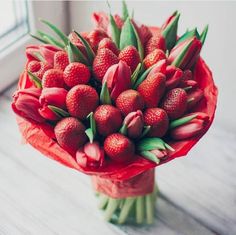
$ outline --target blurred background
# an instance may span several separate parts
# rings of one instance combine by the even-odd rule
[[[179,36],[188,28],[192,30],[196,25],[200,31],[209,23],[209,32],[202,52],[202,56],[213,72],[214,79],[219,89],[218,107],[215,121],[210,130],[191,152],[188,158],[181,158],[157,169],[157,176],[162,194],[157,209],[158,225],[148,230],[138,230],[128,227],[122,227],[122,233],[114,227],[106,227],[96,212],[90,211],[96,208],[92,193],[89,191],[89,178],[44,158],[29,146],[20,146],[20,138],[10,106],[11,95],[16,86],[16,82],[25,62],[24,46],[36,42],[27,34],[38,29],[48,30],[38,21],[39,17],[49,20],[68,34],[72,28],[82,32],[92,30],[91,15],[94,11],[108,11],[107,1],[12,1],[2,0],[0,4],[0,69],[1,73],[0,84],[0,134],[0,234],[92,234],[96,231],[111,234],[141,234],[145,232],[149,234],[236,234],[236,161],[235,157],[236,125],[235,119],[236,111],[235,99],[236,89],[235,66],[236,18],[236,2],[227,1],[126,1],[130,10],[134,9],[134,19],[148,25],[160,26],[171,13],[177,9],[181,14],[179,25]],[[111,13],[121,13],[121,1],[110,1]],[[87,226],[89,220],[91,224],[91,228]]]

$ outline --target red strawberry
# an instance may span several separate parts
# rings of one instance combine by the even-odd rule
[[[119,50],[118,49],[114,42],[109,38],[105,38],[103,39],[99,42],[98,49],[99,50],[103,48],[106,48],[110,50],[116,55],[117,55],[119,54]]]
[[[63,119],[57,123],[54,130],[57,141],[60,146],[68,151],[75,151],[80,147],[86,143],[87,139],[85,132],[85,126],[77,119],[72,117],[68,117]]]
[[[126,162],[130,160],[134,157],[135,147],[134,145],[128,138],[121,134],[117,133],[110,135],[105,139],[104,144],[104,149],[107,155],[112,159],[117,162]]]
[[[165,135],[168,129],[169,122],[167,113],[162,109],[158,108],[149,108],[148,110],[147,108],[144,114],[144,121],[145,125],[150,126],[152,127],[148,133],[148,136],[153,137],[161,137]]]
[[[160,49],[164,51],[166,50],[165,41],[161,34],[160,33],[156,33],[158,34],[153,35],[148,41],[145,48],[145,55],[147,55],[154,51],[156,49]]]
[[[44,74],[42,80],[42,86],[43,88],[48,87],[58,87],[63,88],[64,86],[64,76],[62,71],[57,69],[48,69]]]
[[[65,68],[64,73],[64,80],[67,86],[72,87],[79,84],[87,84],[90,78],[90,72],[87,66],[81,63],[77,62],[72,62],[74,63],[71,63]]]
[[[31,72],[36,76],[41,79],[43,78],[44,73],[48,70],[52,68],[50,65],[44,62],[34,61],[32,61],[28,64],[27,69]]]
[[[166,59],[166,55],[165,54],[162,50],[158,49],[156,49],[153,51],[144,58],[143,62],[146,68],[148,68],[155,64],[159,61],[165,59]]]
[[[137,66],[141,61],[139,54],[137,50],[134,46],[128,46],[126,47],[121,51],[119,55],[119,59],[125,62],[126,62],[126,63],[130,68],[132,73],[133,71],[134,73],[134,69],[135,70]]]
[[[115,132],[118,131],[122,124],[122,119],[121,112],[115,107],[111,105],[100,105],[96,110],[94,114],[94,117],[99,134],[103,136],[106,136]]]
[[[164,75],[163,74],[158,72],[159,73],[152,73],[150,77],[149,74],[146,79],[138,86],[137,90],[143,98],[145,102],[145,103],[148,108],[157,107],[157,106],[165,91],[165,83],[166,79]]]
[[[98,45],[101,40],[105,38],[108,38],[108,36],[106,32],[101,29],[95,29],[91,31],[88,35],[88,39],[90,44],[94,51],[95,52],[97,51]]]
[[[64,71],[64,70],[69,63],[69,61],[67,53],[64,51],[59,51],[55,53],[54,58],[54,67],[55,69],[59,69],[63,71]]]
[[[118,63],[119,62],[118,58],[111,50],[104,48],[100,50],[99,50],[93,62],[93,71],[96,77],[99,81],[103,81],[102,80],[105,74],[109,67],[113,65]]]
[[[179,88],[175,88],[171,90],[165,95],[165,96],[162,102],[161,106],[166,112],[168,116],[171,120],[176,119],[180,117],[185,113],[187,106],[187,94],[184,89]]]
[[[133,90],[129,89],[131,90],[127,90],[121,93],[116,100],[116,106],[122,113],[125,117],[128,113],[135,111],[144,109],[144,101],[141,95],[137,91]]]
[[[69,112],[72,116],[77,117],[81,119],[85,119],[89,113],[95,110],[98,104],[99,100],[98,94],[97,93],[95,89],[87,85],[78,85],[74,87],[68,92],[66,99],[66,105]]]

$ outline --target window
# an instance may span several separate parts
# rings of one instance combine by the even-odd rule
[[[24,36],[29,32],[28,15],[27,6],[27,2],[25,1],[19,1],[13,0],[15,1],[5,1],[2,5],[0,9],[0,20],[1,24],[0,31],[0,52],[1,52],[20,38]]]
[[[45,31],[49,30],[38,21],[38,18],[46,19],[57,25],[61,29],[66,33],[68,29],[68,2],[64,1],[48,1],[10,0],[8,1],[2,1],[0,9],[0,69],[1,73],[0,80],[0,92],[16,82],[21,72],[23,71],[25,62],[26,62],[25,51],[26,46],[30,44],[37,44],[40,43],[30,37],[28,33],[31,31],[34,33],[36,28]]]

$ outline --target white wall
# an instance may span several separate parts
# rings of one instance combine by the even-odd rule
[[[236,128],[236,123],[234,120],[234,115],[236,115],[236,106],[233,101],[236,97],[236,75],[234,71],[236,71],[236,61],[234,55],[236,51],[235,47],[236,39],[235,25],[236,21],[236,2],[201,2],[203,1],[196,2],[188,1],[183,2],[171,1],[128,1],[128,5],[130,9],[135,8],[135,18],[138,20],[150,25],[161,25],[165,18],[177,9],[182,13],[180,21],[179,30],[180,34],[184,32],[187,27],[191,28],[197,25],[201,31],[208,22],[210,27],[208,36],[202,52],[203,57],[213,71],[215,81],[219,88],[219,104],[216,118],[218,124],[223,124],[225,128]],[[81,1],[77,2],[70,2],[70,20],[72,28],[82,31],[91,29],[92,25],[90,21],[90,16],[93,11],[107,11],[108,7],[107,6],[106,1]],[[112,12],[120,12],[121,4],[119,1],[111,1]]]

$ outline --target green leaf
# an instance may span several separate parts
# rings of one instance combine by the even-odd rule
[[[166,149],[164,144],[166,143],[161,139],[159,138],[145,138],[138,142],[138,151],[147,151],[157,149],[164,150]]]
[[[69,113],[62,109],[52,105],[48,105],[48,108],[53,112],[60,117],[68,117],[71,115]]]
[[[176,10],[173,15],[175,15],[173,19],[172,20],[162,32],[162,36],[165,38],[166,46],[167,49],[170,50],[173,48],[176,43],[177,33],[179,17],[180,17],[180,12],[179,14]]]
[[[150,72],[154,67],[156,65],[154,65],[150,67],[139,77],[134,85],[134,89],[137,89],[140,84],[144,81]]]
[[[184,47],[182,50],[174,60],[171,65],[175,65],[174,66],[179,68],[179,66],[180,68],[188,51],[191,46],[194,39],[193,37]]]
[[[188,31],[188,30],[180,37],[176,43],[177,46],[180,42],[181,42],[186,40],[195,36],[198,38],[199,35],[197,31],[197,28],[192,29],[194,30]]]
[[[141,69],[142,65],[143,64],[139,63],[136,68],[132,75],[131,74],[131,79],[132,87],[134,85],[137,79]]]
[[[126,3],[125,0],[123,0],[122,3],[122,17],[123,21],[127,21],[126,20],[129,16],[128,8]]]
[[[94,113],[92,112],[86,117],[89,118],[90,124],[90,126],[94,134],[95,137],[96,133],[96,123],[94,117]]]
[[[89,128],[85,130],[85,132],[89,139],[90,143],[92,143],[94,138],[94,136],[93,132],[91,128]]]
[[[149,151],[141,151],[140,154],[142,156],[146,159],[151,161],[157,164],[161,163],[160,162],[160,160],[155,156],[156,155]]]
[[[29,34],[31,37],[45,44],[49,43],[44,39],[39,36],[31,34]]]
[[[88,65],[88,62],[86,58],[83,54],[73,43],[69,42],[67,49],[68,53],[68,55],[70,63],[75,62],[80,62],[86,65]]]
[[[120,41],[120,37],[121,31],[118,27],[115,21],[113,16],[110,13],[110,19],[111,29],[112,39],[115,43],[117,47],[118,49],[119,47]]]
[[[134,30],[133,31],[133,26],[129,17],[128,17],[125,22],[122,28],[120,38],[120,48],[121,50],[125,48],[127,46],[132,45],[136,47],[138,50],[136,36]]]
[[[141,60],[142,61],[144,57],[144,51],[143,46],[137,31],[134,26],[132,22],[131,22],[133,29],[133,30],[135,34],[137,46],[137,49],[139,53]]]
[[[42,88],[41,80],[35,75],[29,71],[28,70],[28,74],[30,78],[34,83],[37,88]]]
[[[185,124],[194,119],[194,118],[198,115],[194,114],[192,115],[178,119],[175,120],[170,123],[169,128],[170,129],[172,129]]]
[[[95,55],[95,54],[92,49],[90,45],[87,41],[87,40],[82,37],[79,33],[74,30],[73,31],[80,39],[84,46],[85,46],[88,57],[89,62],[91,65],[94,59]]]
[[[45,24],[55,32],[64,43],[64,46],[66,46],[68,42],[68,39],[66,35],[59,29],[53,24],[46,20],[42,19],[40,19],[41,22]]]
[[[63,49],[64,49],[65,46],[64,43],[61,42],[55,39],[55,38],[48,34],[38,30],[37,32],[40,36],[42,38],[47,41],[47,43],[54,45]]]
[[[151,128],[151,126],[144,126],[144,129],[140,138],[142,138],[147,135],[148,131],[149,132]]]
[[[203,31],[200,36],[200,40],[202,44],[203,47],[208,31],[208,25],[206,25]]]
[[[100,102],[103,104],[109,104],[113,103],[111,101],[111,99],[108,88],[107,89],[107,84],[105,81],[102,86],[101,92],[100,95]]]
[[[123,124],[119,131],[120,133],[126,136],[127,134],[127,126],[124,124]]]

